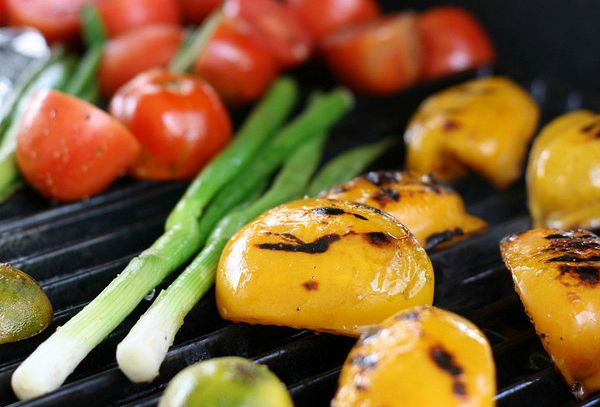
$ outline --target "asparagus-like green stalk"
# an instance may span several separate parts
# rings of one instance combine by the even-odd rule
[[[186,73],[192,68],[199,56],[205,48],[223,18],[221,11],[215,11],[195,30],[173,59],[169,67],[169,71],[176,73]]]
[[[185,316],[212,285],[219,257],[229,238],[244,225],[266,210],[284,202],[301,196],[312,174],[319,162],[325,137],[321,136],[310,140],[299,148],[286,163],[270,190],[261,198],[249,207],[240,211],[235,211],[222,219],[209,237],[207,245],[202,251],[168,288],[160,294],[149,309],[140,319],[117,348],[117,359],[120,369],[134,382],[149,381],[158,375],[159,368],[169,348],[172,344],[176,333],[182,324]]]
[[[72,78],[65,88],[65,92],[73,95],[92,103],[96,101],[99,93],[97,79],[97,73],[104,51],[105,44],[107,39],[106,32],[100,16],[95,6],[89,4],[82,6],[81,19],[85,42],[88,48],[80,62]]]
[[[9,126],[3,134],[1,139],[0,150],[0,203],[5,200],[22,184],[15,157],[15,152],[17,140],[17,135],[20,119],[28,105],[31,96],[36,92],[43,89],[58,88],[64,84],[72,70],[75,62],[73,58],[62,55],[58,55],[52,59],[24,90],[11,116],[11,121]]]
[[[381,141],[356,147],[340,154],[326,164],[317,174],[307,189],[307,196],[315,196],[326,189],[343,182],[347,181],[361,173],[366,167],[383,153],[391,146],[396,143],[397,138],[389,137]]]
[[[325,133],[351,108],[351,96],[345,89],[338,89],[327,94],[323,94],[310,98],[308,108],[288,126],[277,135],[262,151],[259,159],[253,161],[243,170],[243,174],[224,187],[215,197],[202,217],[200,224],[200,231],[203,241],[213,229],[219,220],[233,208],[243,201],[250,191],[255,190],[260,182],[274,173],[295,148],[307,139],[307,134],[314,135]],[[309,133],[305,129],[310,129]]]
[[[130,262],[121,274],[114,279],[98,296],[44,342],[17,368],[12,377],[12,388],[20,399],[27,399],[39,396],[58,388],[86,355],[120,323],[158,283],[189,259],[199,248],[198,218],[193,217],[171,225],[155,243]],[[210,176],[199,175],[202,182],[194,191],[194,197],[184,196],[182,200],[198,198],[207,203],[212,197],[240,168],[235,162],[247,162],[246,147],[255,151],[269,138],[292,108],[296,93],[294,84],[289,80],[282,80],[275,85],[248,118],[236,141],[206,167]]]

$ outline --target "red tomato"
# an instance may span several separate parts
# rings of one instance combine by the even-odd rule
[[[231,124],[227,113],[215,91],[206,82],[188,75],[176,75],[160,69],[155,69],[142,73],[119,89],[110,103],[110,111],[113,116],[120,120],[131,130],[142,146],[142,153],[131,170],[134,176],[145,179],[166,180],[192,178],[208,160],[226,145],[231,136]]]
[[[257,43],[263,46],[273,54],[282,67],[292,67],[302,62],[308,58],[312,51],[313,40],[305,26],[291,9],[275,0],[227,0],[223,6],[224,14],[240,31],[245,33]]]
[[[186,22],[194,24],[198,24],[202,22],[209,14],[221,4],[223,0],[178,0],[181,12],[183,18]]]
[[[424,79],[430,79],[492,63],[495,59],[495,53],[492,44],[485,31],[472,14],[461,8],[457,7],[446,6],[432,9],[422,14],[419,18],[418,24],[422,39],[424,56],[422,75]]]
[[[18,26],[29,26],[37,28],[44,36],[48,42],[63,41],[69,41],[77,39],[80,25],[79,20],[79,11],[82,5],[91,0],[6,0],[9,25]]]
[[[123,125],[103,111],[94,106],[76,98],[56,91],[48,90],[39,93],[33,98],[21,121],[17,141],[16,156],[21,172],[30,184],[44,195],[55,200],[68,201],[80,199],[99,193],[121,175],[137,156],[140,150],[139,145],[131,134]]]
[[[158,24],[180,24],[181,18],[179,8],[176,0],[100,0],[98,8],[109,36],[113,37],[128,31],[132,31],[142,26]]]
[[[210,83],[217,91],[223,99],[232,104],[241,104],[254,101],[263,94],[277,75],[278,71],[277,64],[270,53],[250,39],[228,26],[222,24],[218,29],[201,56],[197,61],[195,67],[195,72]]]
[[[386,94],[395,92],[414,84],[419,75],[421,64],[421,46],[417,29],[416,17],[412,12],[394,15],[384,16],[374,21],[357,25],[336,33],[326,38],[322,44],[326,60],[336,75],[342,82],[359,91],[378,94]]]
[[[0,0],[0,25],[4,25],[7,21],[7,0]]]
[[[99,77],[102,94],[109,99],[117,90],[121,86],[143,71],[156,67],[166,67],[177,52],[184,38],[183,30],[180,26],[172,25],[154,25],[141,28],[121,35],[108,41],[104,53],[99,70]]]
[[[369,21],[379,16],[380,12],[378,5],[374,0],[286,0],[292,9],[298,13],[317,42],[328,35],[354,24]]]

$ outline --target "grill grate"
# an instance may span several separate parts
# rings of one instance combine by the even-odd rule
[[[231,324],[218,318],[212,291],[194,308],[177,336],[157,379],[152,384],[132,384],[119,372],[114,359],[115,347],[150,302],[146,300],[80,365],[62,388],[51,394],[27,403],[17,403],[10,387],[10,376],[18,364],[51,332],[78,311],[122,269],[129,259],[141,251],[159,235],[166,215],[184,189],[186,184],[122,181],[104,195],[82,202],[64,205],[50,205],[26,189],[0,208],[0,235],[1,259],[21,267],[40,282],[48,294],[55,310],[53,325],[41,335],[19,343],[0,346],[0,405],[50,406],[55,405],[99,405],[155,406],[167,382],[182,368],[201,359],[225,355],[241,355],[265,363],[288,385],[298,406],[326,406],[334,393],[340,367],[353,343],[352,339],[283,328]],[[436,271],[435,304],[469,317],[486,333],[492,345],[497,366],[499,406],[544,405],[577,405],[543,349],[513,289],[511,279],[501,262],[498,243],[502,236],[529,228],[523,181],[506,191],[500,193],[476,178],[454,184],[463,196],[470,211],[488,220],[490,227],[486,233],[430,255]],[[373,99],[359,98],[357,109],[335,129],[328,151],[329,156],[349,146],[391,134],[401,134],[410,115],[425,96],[468,77],[460,76],[451,80],[423,86],[392,98]],[[541,105],[543,122],[565,111],[583,106],[600,111],[600,100],[538,79],[524,83]],[[399,145],[372,168],[398,168],[403,161],[403,147]],[[600,395],[581,405],[600,405]]]

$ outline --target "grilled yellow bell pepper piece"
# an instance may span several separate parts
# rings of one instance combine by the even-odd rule
[[[222,255],[216,277],[216,293],[218,310],[225,319],[243,322],[289,326],[356,336],[367,326],[378,322],[400,310],[411,306],[432,303],[434,280],[432,265],[427,255],[411,233],[392,216],[369,206],[347,201],[320,199],[305,199],[282,205],[269,211],[239,231],[229,242]]]
[[[350,353],[342,370],[337,393],[331,407],[370,407],[385,406],[389,407],[482,406],[494,406],[493,397],[495,393],[495,369],[490,346],[481,331],[469,321],[455,314],[433,307],[426,306],[411,309],[391,317],[362,336]]]
[[[413,233],[421,245],[428,249],[435,247],[439,248],[462,239],[469,235],[484,231],[487,225],[484,220],[466,213],[463,201],[459,194],[449,187],[441,184],[433,177],[429,175],[421,175],[411,172],[389,171],[381,171],[368,173],[346,183],[336,186],[320,195],[328,198],[348,200],[366,204],[385,211],[393,215]]]
[[[500,247],[505,264],[512,273],[516,289],[532,321],[545,349],[549,353],[557,367],[576,396],[583,399],[600,388],[600,238],[592,233],[582,230],[566,232],[555,229],[538,228],[520,234],[507,237],[502,242]]]
[[[425,100],[411,120],[405,134],[405,140],[408,146],[407,157],[407,168],[422,173],[431,173],[440,179],[449,180],[466,175],[468,171],[472,171],[487,179],[499,188],[506,188],[520,176],[522,162],[529,142],[537,126],[539,113],[536,104],[524,90],[511,80],[501,77],[491,77],[471,81],[448,89],[432,96]]]
[[[527,181],[529,206],[535,227],[545,226],[562,229],[584,228],[593,229],[600,228],[600,115],[587,111],[576,111],[559,117],[548,124],[534,142],[527,167]]]

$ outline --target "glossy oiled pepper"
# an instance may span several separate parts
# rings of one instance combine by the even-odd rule
[[[218,310],[224,318],[235,321],[280,325],[358,336],[365,327],[378,322],[402,309],[412,306],[432,303],[434,278],[431,262],[412,234],[392,216],[368,206],[347,201],[320,199],[308,199],[285,204],[267,212],[241,230],[230,240],[223,253],[216,276],[216,291]]]
[[[363,335],[351,351],[341,372],[338,391],[332,403],[332,407],[399,407],[494,406],[493,397],[495,393],[495,369],[490,346],[481,331],[469,321],[453,313],[436,308],[427,306],[412,308],[389,318]]]
[[[529,206],[535,226],[545,226],[563,229],[570,229],[579,227],[591,229],[600,228],[600,115],[587,111],[576,111],[562,116],[554,120],[545,127],[535,141],[530,156],[527,171],[527,179]]]
[[[506,188],[520,176],[522,162],[529,142],[536,128],[539,114],[537,106],[528,94],[515,83],[508,79],[500,77],[491,77],[471,81],[448,89],[425,100],[411,120],[404,136],[408,146],[407,159],[407,168],[423,173],[431,173],[438,178],[449,180],[463,176],[471,171],[488,180],[500,188]]]
[[[449,187],[441,184],[432,176],[400,171],[372,172],[343,184],[336,186],[322,194],[327,198],[348,200],[366,204],[385,211],[393,215],[413,233],[421,245],[428,249],[454,242],[474,233],[483,231],[486,227],[486,222],[465,212],[464,204],[459,194]]]
[[[501,242],[501,251],[505,264],[512,273],[515,287],[536,330],[545,348],[575,395],[580,398],[586,398],[590,393],[600,390],[600,300],[600,238],[592,233],[582,230],[566,232],[555,229],[538,228],[520,234],[507,237]]]

